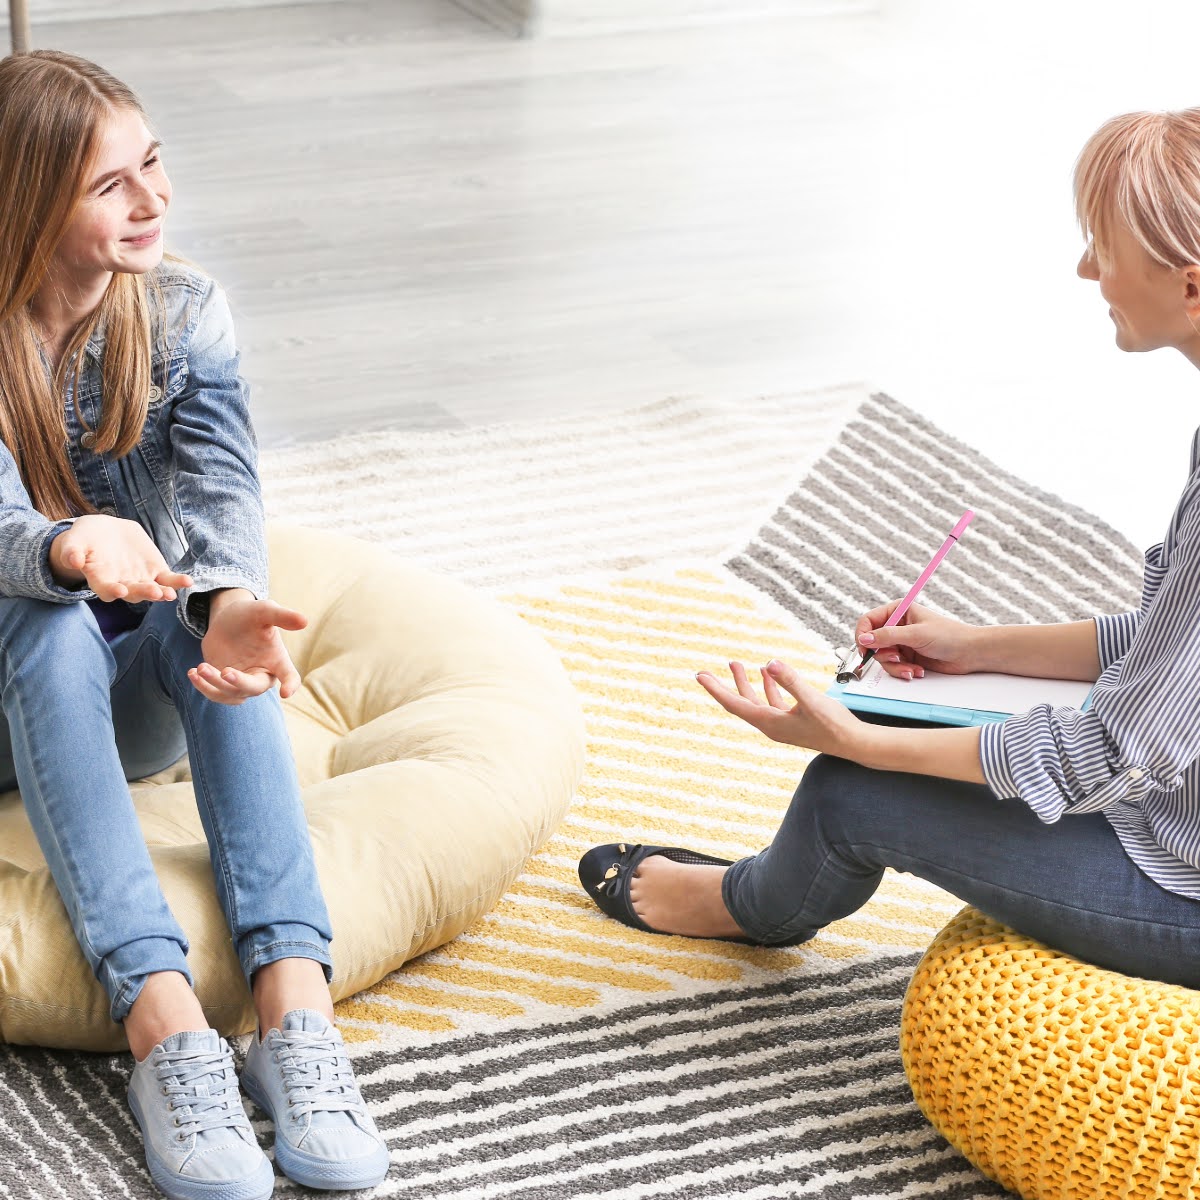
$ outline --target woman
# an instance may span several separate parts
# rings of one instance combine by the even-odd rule
[[[140,832],[126,781],[166,767],[187,750],[220,900],[259,1018],[241,1082],[276,1124],[275,1160],[293,1180],[324,1189],[374,1186],[386,1173],[389,1156],[363,1102],[332,1018],[329,917],[319,887],[280,702],[300,684],[279,632],[304,628],[304,616],[270,601],[256,453],[228,304],[216,284],[190,265],[163,261],[163,227],[172,194],[158,146],[135,94],[99,67],[69,55],[42,51],[0,60],[0,698],[0,780],[21,795],[84,954],[109,998],[112,1019],[123,1023],[135,1061],[129,1091],[153,1179],[169,1197],[244,1200],[271,1195],[274,1175],[244,1114],[231,1050],[208,1023],[191,987],[185,935],[166,905]]]
[[[865,613],[856,626],[857,644],[874,650],[890,675],[911,678],[927,669],[951,673],[987,671],[1095,681],[1088,712],[1044,707],[985,728],[924,729],[866,724],[777,661],[763,668],[764,700],[753,689],[741,664],[731,664],[734,689],[704,671],[697,678],[718,703],[774,740],[817,750],[772,844],[759,855],[731,864],[687,851],[625,844],[594,848],[579,863],[582,884],[605,911],[635,927],[698,937],[743,938],[762,944],[800,943],[868,901],[887,866],[928,879],[1017,930],[1105,968],[1200,987],[1200,595],[1200,435],[1197,431],[1188,481],[1163,543],[1148,550],[1140,611],[1060,625],[974,628],[914,605],[904,625],[884,628],[895,602]],[[1123,351],[1173,347],[1200,369],[1200,112],[1199,108],[1167,114],[1135,113],[1109,121],[1087,142],[1075,169],[1076,208],[1088,245],[1077,267],[1080,277],[1098,282]]]

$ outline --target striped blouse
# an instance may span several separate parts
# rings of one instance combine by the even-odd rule
[[[1095,618],[1101,671],[1087,712],[1041,705],[1027,713],[983,728],[981,738],[982,769],[989,786],[999,797],[1020,798],[1047,824],[1073,813],[1103,812],[1132,860],[1153,880],[1172,892],[1200,900],[1200,428],[1193,437],[1189,478],[1163,541],[1146,551],[1141,605],[1137,611]]]

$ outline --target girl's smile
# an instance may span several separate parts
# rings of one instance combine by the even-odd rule
[[[136,247],[143,247],[153,245],[159,241],[161,232],[161,226],[150,232],[135,237],[123,239],[123,241]]]

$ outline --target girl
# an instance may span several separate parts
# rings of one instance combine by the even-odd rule
[[[98,66],[67,54],[40,51],[0,60],[0,703],[0,782],[17,785],[84,954],[110,999],[111,1019],[123,1023],[135,1061],[128,1093],[154,1181],[170,1198],[244,1200],[271,1195],[274,1176],[245,1116],[230,1048],[207,1022],[191,987],[186,938],[164,902],[125,782],[162,769],[188,751],[219,896],[259,1019],[240,1082],[276,1124],[275,1160],[289,1177],[314,1188],[375,1186],[385,1176],[389,1155],[365,1107],[332,1016],[329,917],[320,891],[280,703],[300,685],[279,631],[303,629],[306,618],[269,600],[256,450],[227,301],[218,286],[193,267],[163,259],[164,220],[172,197],[159,145],[133,92]]]
[[[857,622],[856,637],[894,676],[991,671],[1095,681],[1088,712],[1042,706],[1005,722],[978,728],[917,729],[866,724],[776,660],[765,665],[761,699],[738,662],[731,664],[734,689],[704,671],[697,679],[716,701],[772,739],[823,752],[808,767],[774,842],[757,856],[732,864],[681,850],[615,844],[590,850],[580,863],[581,882],[604,911],[637,928],[702,937],[743,937],[762,944],[798,943],[867,902],[887,866],[926,878],[1010,926],[1065,952],[1126,973],[1200,988],[1200,582],[1200,430],[1192,444],[1189,479],[1162,543],[1148,550],[1140,611],[1061,625],[975,628],[914,605],[904,625],[883,628],[896,602],[869,611]],[[1082,278],[1098,282],[1122,351],[1174,348],[1200,369],[1200,108],[1173,113],[1124,115],[1105,124],[1086,144],[1075,169],[1076,209],[1088,244],[1077,268]]]

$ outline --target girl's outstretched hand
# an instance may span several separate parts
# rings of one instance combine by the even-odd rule
[[[729,664],[736,691],[707,671],[697,674],[698,683],[727,711],[741,718],[772,740],[852,759],[853,750],[863,724],[844,706],[804,681],[793,668],[778,660],[773,660],[762,669],[764,699],[760,698],[748,680],[744,666],[738,661]]]
[[[69,529],[56,536],[50,544],[49,565],[54,578],[68,587],[84,583],[103,601],[125,600],[131,603],[142,601],[175,601],[177,589],[191,586],[191,576],[171,571],[161,553],[145,531],[136,521],[100,514],[90,514],[77,519]]]
[[[280,684],[281,699],[289,698],[300,685],[300,677],[283,643],[280,630],[298,631],[307,625],[307,619],[300,613],[268,600],[259,600],[244,591],[219,603],[223,594],[213,596],[208,629],[202,641],[203,662],[189,671],[189,681],[207,698],[219,703],[237,705]]]

